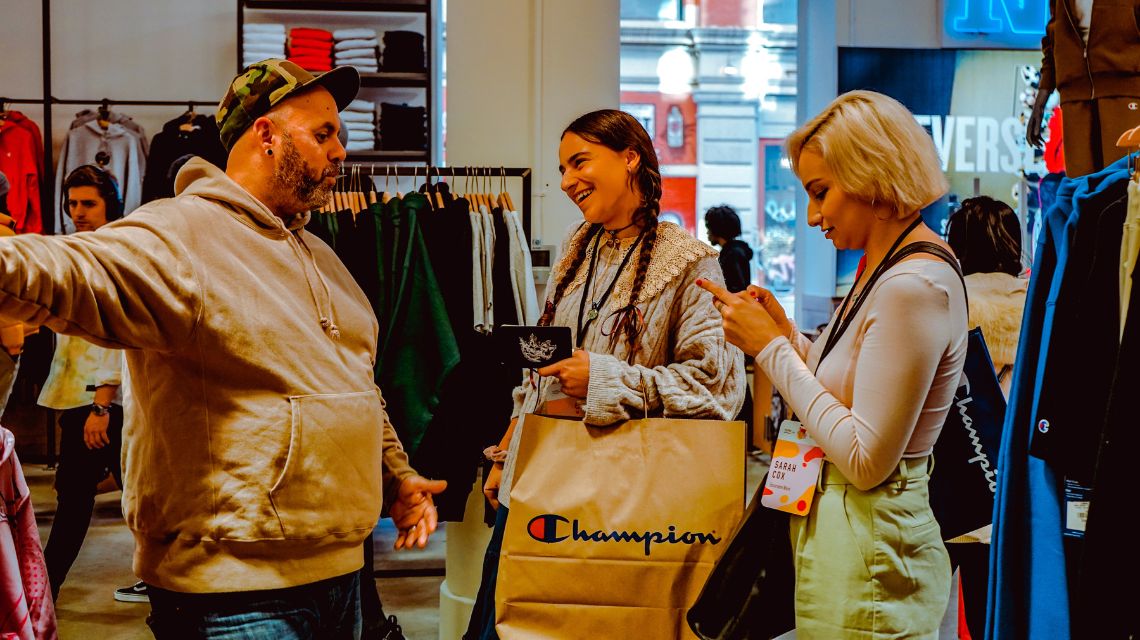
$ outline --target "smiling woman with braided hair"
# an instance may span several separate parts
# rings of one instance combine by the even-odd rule
[[[658,221],[661,179],[653,143],[639,122],[625,112],[607,109],[588,113],[576,119],[564,130],[559,148],[561,188],[581,210],[584,221],[571,227],[547,286],[547,301],[539,324],[570,326],[576,348],[573,356],[530,374],[515,391],[514,418],[499,446],[491,448],[496,461],[483,490],[498,511],[495,531],[487,550],[481,587],[465,639],[495,639],[494,588],[514,462],[522,430],[515,428],[518,415],[529,412],[552,413],[539,405],[550,398],[550,388],[559,388],[589,425],[606,426],[641,415],[732,420],[744,399],[745,371],[742,352],[728,343],[712,300],[692,284],[699,278],[724,283],[716,252],[673,223]]]

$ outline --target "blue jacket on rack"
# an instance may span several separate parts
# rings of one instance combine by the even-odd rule
[[[1028,455],[1032,433],[1042,427],[1047,432],[1051,425],[1033,424],[1043,395],[1065,390],[1043,390],[1050,345],[1053,341],[1053,323],[1076,226],[1083,205],[1109,189],[1118,189],[1128,178],[1127,162],[1125,158],[1093,175],[1061,182],[1055,205],[1044,215],[1032,270],[998,464],[999,472],[995,497],[986,640],[1047,638],[1051,640],[1067,640],[1070,636],[1070,614],[1065,552],[1062,539],[1064,502],[1063,479],[1047,461]]]

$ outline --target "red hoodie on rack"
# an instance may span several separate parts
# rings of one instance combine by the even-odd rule
[[[43,229],[41,212],[40,181],[43,169],[43,148],[39,126],[18,111],[8,111],[0,121],[0,172],[4,173],[11,185],[8,197],[8,208],[18,233],[41,233]]]

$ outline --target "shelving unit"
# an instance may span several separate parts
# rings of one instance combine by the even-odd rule
[[[241,72],[244,53],[244,25],[248,22],[272,22],[285,24],[287,29],[293,25],[331,29],[349,26],[375,28],[380,39],[388,26],[406,30],[410,19],[422,25],[425,51],[425,71],[421,73],[387,72],[361,73],[361,92],[359,97],[376,103],[379,112],[380,102],[408,103],[418,107],[421,94],[427,117],[425,150],[397,150],[381,149],[349,152],[347,162],[430,163],[436,160],[432,153],[437,128],[434,83],[434,32],[433,0],[381,1],[365,0],[238,0],[237,23],[237,68]],[[380,138],[381,148],[385,142]]]

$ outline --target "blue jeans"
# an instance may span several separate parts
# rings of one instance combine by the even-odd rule
[[[151,608],[147,622],[157,640],[192,638],[216,640],[304,640],[315,638],[334,640],[356,640],[361,636],[361,620],[359,572],[301,586],[280,589],[246,592],[185,594],[148,586]]]

